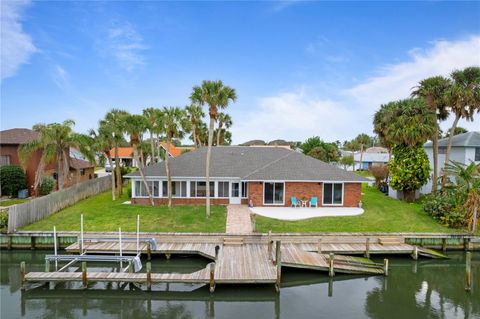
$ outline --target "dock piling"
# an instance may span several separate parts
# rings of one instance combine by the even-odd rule
[[[328,297],[332,297],[333,295],[333,278],[330,278],[328,284]]]
[[[332,277],[334,276],[334,255],[335,254],[331,253],[329,255],[329,276]]]
[[[45,272],[50,272],[50,260],[45,260]]]
[[[418,246],[415,246],[412,254],[412,258],[415,260],[418,260]]]
[[[87,269],[86,262],[82,262],[81,264],[82,274],[82,288],[87,288],[87,282],[88,284],[87,277]]]
[[[471,252],[467,252],[466,255],[466,274],[465,272],[466,278],[466,285],[465,290],[467,291],[471,291]]]
[[[389,260],[388,259],[384,259],[384,266],[383,268],[385,277],[386,276],[388,276],[388,274]]]
[[[446,252],[447,248],[447,240],[448,239],[444,238],[442,240],[442,251],[445,252]]]
[[[366,243],[365,254],[364,253],[365,258],[370,258],[370,238],[367,237],[366,239]]]
[[[276,242],[276,246],[275,249],[276,247],[275,258],[275,265],[279,262],[281,254],[281,241],[276,241],[275,244]]]
[[[151,244],[149,241],[147,244],[147,260],[150,261],[151,261]]]
[[[147,290],[150,291],[151,289],[151,263],[149,260],[146,264],[147,278]]]
[[[317,244],[317,253],[321,254],[322,252],[322,240],[323,239],[319,238]]]
[[[209,285],[210,283],[210,287],[209,289],[210,293],[213,293],[215,289],[215,278],[214,280],[215,274],[215,263],[211,263],[210,266],[210,280]]]
[[[20,264],[20,278],[21,286],[21,290],[23,290],[25,289],[24,285],[25,281],[25,261],[22,261]]]
[[[36,238],[35,236],[31,236],[31,250],[35,250],[36,246]]]

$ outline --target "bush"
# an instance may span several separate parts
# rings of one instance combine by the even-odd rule
[[[55,185],[55,181],[52,177],[48,176],[46,177],[45,177],[42,183],[39,188],[39,192],[42,196],[50,194],[53,190]]]
[[[128,198],[132,198],[132,190],[131,183],[128,183],[127,190]]]
[[[456,196],[454,194],[446,193],[444,194],[440,194],[436,196],[432,195],[425,198],[423,204],[423,209],[426,213],[446,226],[454,228],[458,228],[464,226],[466,221],[465,218],[465,213],[458,209],[457,200]]]
[[[379,187],[381,183],[385,181],[388,175],[388,170],[387,165],[376,165],[378,166],[374,166],[370,167],[370,171],[373,176],[374,176],[376,181],[375,184]]]
[[[0,232],[5,233],[7,232],[8,226],[8,210],[5,212],[0,212]]]
[[[26,178],[25,174],[23,170],[20,166],[7,165],[0,167],[0,179],[1,189],[2,195],[6,195],[10,196],[17,197],[18,191],[27,188],[26,182]]]

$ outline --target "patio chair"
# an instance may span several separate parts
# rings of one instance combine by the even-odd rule
[[[310,207],[316,206],[314,207],[318,208],[318,204],[317,197],[312,197],[310,201]]]
[[[291,197],[291,207],[299,207],[299,204],[296,198],[297,197]]]

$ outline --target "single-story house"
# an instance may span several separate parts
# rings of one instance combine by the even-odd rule
[[[452,137],[452,147],[451,149],[450,160],[459,162],[468,165],[472,162],[480,163],[480,131],[474,131],[456,135]],[[448,138],[439,139],[438,146],[438,176],[439,176],[444,166],[447,147],[448,145]],[[433,146],[431,141],[424,144],[424,148],[429,158],[430,166],[432,170],[431,177],[433,177]],[[431,192],[433,179],[430,179],[427,184],[422,187],[419,193],[427,194]]]
[[[358,207],[361,197],[361,183],[369,181],[360,176],[295,151],[280,147],[217,146],[212,148],[210,174],[211,178],[210,185],[211,200],[212,204],[246,204],[250,203],[255,206],[290,206],[292,197],[299,199],[309,199],[313,196],[317,197],[319,206],[333,206]],[[203,147],[198,149],[188,152],[170,160],[173,200],[174,204],[205,204],[206,188],[205,172],[207,148]],[[167,180],[165,166],[165,161],[145,167],[145,175],[153,195],[155,204],[163,204],[167,202]],[[124,176],[131,179],[132,191],[132,204],[148,204],[147,192],[138,171]]]
[[[138,167],[136,160],[134,159],[133,152],[133,147],[118,147],[118,156],[120,164],[120,166],[137,167]],[[115,148],[110,149],[110,155],[113,161],[115,161]]]
[[[372,166],[386,165],[389,161],[389,154],[387,153],[380,153],[364,152],[363,155],[359,153],[355,153],[354,158],[355,165],[355,169],[369,170]]]

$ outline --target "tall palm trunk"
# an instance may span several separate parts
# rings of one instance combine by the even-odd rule
[[[353,160],[352,170],[354,173],[355,169],[355,156],[354,158],[355,153],[352,149],[352,153],[351,151]]]
[[[151,206],[154,206],[154,201],[148,184],[144,173],[144,168],[142,163],[140,160],[138,153],[137,145],[135,144],[133,144],[133,154],[136,162],[139,163],[139,172],[141,176],[143,182],[145,186],[149,199]]]
[[[113,171],[112,170],[111,176],[112,190],[111,188],[112,194],[112,200],[114,201],[116,200],[115,187],[115,175]],[[113,164],[112,159],[110,155],[110,151],[108,151],[107,153],[106,151],[107,158],[109,162],[110,167],[113,167]]]
[[[217,144],[215,145],[219,146],[221,142],[222,128],[222,122],[219,122],[217,133]]]
[[[192,122],[192,135],[194,147],[196,148],[198,147],[197,143],[196,132],[196,127],[195,122]]]
[[[213,139],[214,121],[214,117],[210,116],[209,130],[208,137],[208,144],[206,160],[206,217],[209,218],[210,216],[210,170],[211,152]]]
[[[150,135],[151,151],[151,163],[149,164],[153,164],[154,163],[155,151],[153,135],[153,133],[154,132],[150,131]]]
[[[166,169],[167,177],[167,189],[168,203],[168,207],[171,208],[172,204],[172,189],[171,185],[172,183],[171,179],[171,175],[169,163],[169,158],[168,153],[166,153],[165,158]],[[167,150],[169,149],[171,141],[171,137],[169,136],[167,136],[166,146]]]
[[[432,193],[435,194],[437,193],[438,167],[438,127],[437,127],[432,138],[433,156],[433,175],[432,180],[433,178],[432,185]]]
[[[460,119],[460,115],[456,114],[455,119],[450,130],[445,158],[444,167],[447,165],[450,159],[451,148],[452,146],[452,141],[456,127],[457,127],[459,119]],[[446,183],[446,177],[445,172],[442,172],[442,189],[445,187]]]
[[[120,168],[119,157],[118,150],[118,146],[116,143],[114,150],[115,160],[115,164],[116,182],[117,196],[119,197],[121,196],[123,192],[122,187],[122,180]]]
[[[361,144],[360,162],[360,170],[363,170],[363,160],[364,146],[365,145]]]
[[[59,191],[63,189],[63,171],[62,158],[61,153],[58,153],[57,156],[57,190],[59,190]]]

